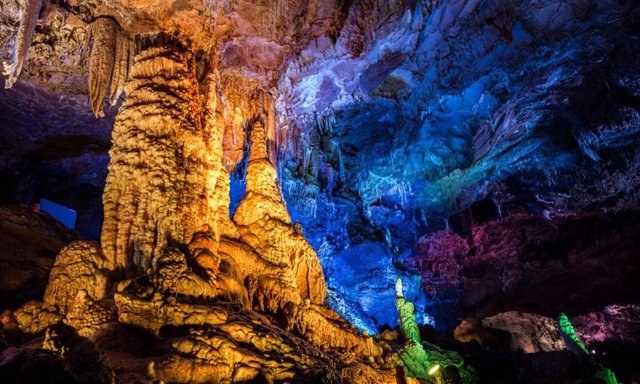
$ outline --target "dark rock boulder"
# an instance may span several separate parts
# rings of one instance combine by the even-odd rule
[[[13,308],[31,299],[41,298],[57,253],[67,244],[80,237],[77,233],[68,229],[63,225],[45,213],[39,212],[33,207],[21,205],[0,206],[0,309]]]

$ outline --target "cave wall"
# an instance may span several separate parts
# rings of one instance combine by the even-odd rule
[[[554,224],[596,212],[613,214],[637,207],[638,119],[638,7],[634,2],[580,1],[481,1],[419,2],[413,7],[390,2],[354,6],[337,41],[322,37],[311,43],[289,64],[279,83],[282,139],[280,171],[284,192],[294,220],[300,220],[326,267],[330,287],[336,288],[336,305],[346,299],[353,317],[363,318],[362,312],[387,321],[384,310],[391,301],[392,278],[402,270],[420,272],[415,263],[416,245],[422,236],[439,231],[455,231],[470,248],[489,246],[495,240],[477,239],[476,226],[488,220],[496,220],[520,213]],[[438,289],[436,294],[422,276],[429,305],[457,300],[453,293]],[[432,312],[436,326],[450,325],[456,310]],[[354,28],[354,20],[366,20],[364,29]],[[451,262],[465,266],[465,255]],[[502,231],[519,231],[505,224]],[[389,277],[375,280],[372,275]]]

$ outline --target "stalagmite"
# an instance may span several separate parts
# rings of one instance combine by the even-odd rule
[[[322,272],[317,256],[303,237],[294,230],[277,182],[276,169],[270,159],[267,143],[267,133],[264,122],[272,119],[265,112],[252,125],[250,138],[251,146],[246,178],[247,182],[246,193],[234,214],[233,221],[238,224],[242,240],[254,248],[258,254],[271,264],[286,266],[298,273],[294,281],[290,282],[296,285],[302,299],[307,298],[318,305],[324,301],[326,289]]]
[[[105,214],[102,235],[102,245],[105,256],[128,274],[146,270],[150,265],[151,259],[169,245],[187,244],[195,232],[208,222],[209,209],[207,204],[208,174],[219,170],[209,167],[199,90],[192,55],[180,46],[161,44],[138,54],[126,87],[127,97],[117,117],[113,133],[113,146],[110,152],[111,160],[103,201]]]

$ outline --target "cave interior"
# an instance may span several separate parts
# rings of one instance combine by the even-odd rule
[[[640,383],[640,31],[640,2],[623,0],[1,0],[0,13],[0,381],[8,383],[309,383],[382,384]]]

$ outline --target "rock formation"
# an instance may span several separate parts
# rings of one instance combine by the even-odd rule
[[[28,54],[39,17],[41,9],[43,5],[43,0],[25,0],[21,2],[21,16],[17,33],[15,39],[11,63],[4,63],[4,68],[3,75],[6,76],[5,84],[5,88],[11,88],[18,78]],[[49,0],[44,0],[45,4]]]
[[[271,383],[315,374],[326,365],[347,382],[394,382],[393,361],[385,358],[382,347],[370,337],[362,335],[336,313],[323,306],[327,289],[318,257],[299,230],[293,227],[280,191],[271,153],[275,118],[270,94],[256,88],[247,97],[249,108],[243,118],[250,133],[246,194],[231,219],[228,212],[229,175],[224,165],[223,137],[225,127],[219,71],[214,67],[198,81],[196,54],[169,36],[162,35],[150,40],[137,54],[125,90],[127,96],[116,118],[110,164],[103,201],[105,213],[101,245],[83,241],[73,243],[62,250],[56,259],[42,303],[33,301],[12,313],[5,322],[13,329],[31,335],[47,330],[52,336],[57,323],[67,324],[80,336],[94,340],[118,322],[145,329],[166,341],[169,353],[148,360],[148,374],[152,379],[175,382],[242,382],[260,377]],[[94,38],[90,62],[90,93],[94,112],[99,116],[108,83],[114,89],[122,80],[116,71],[127,71],[125,54],[118,50],[118,25],[110,18],[98,18],[92,25]],[[49,335],[44,346],[64,355],[66,350]]]
[[[639,120],[639,5],[635,1],[543,0],[494,1],[300,0],[64,0],[8,0],[0,2],[0,51],[7,90],[0,93],[0,202],[34,204],[41,196],[78,210],[78,230],[95,241],[83,240],[30,208],[0,207],[0,305],[0,376],[41,382],[45,370],[51,382],[270,382],[413,383],[407,374],[433,380],[426,369],[435,356],[444,363],[439,381],[456,381],[468,361],[483,382],[502,383],[591,379],[590,366],[566,351],[552,318],[566,310],[590,353],[600,354],[629,383],[639,374],[630,358],[637,349],[638,286]],[[397,321],[392,285],[399,276],[406,282],[400,320],[407,341],[400,341]],[[445,333],[462,320],[452,339]]]
[[[109,17],[100,17],[93,22],[90,27],[90,40],[92,40],[89,63],[89,94],[94,114],[98,117],[104,116],[103,107],[103,101],[107,93],[110,105],[115,105],[123,91],[133,59],[135,49],[133,41],[123,32],[115,20]]]
[[[566,346],[561,337],[556,320],[535,314],[521,313],[515,311],[502,313],[483,319],[482,324],[484,327],[506,331],[510,333],[511,337],[511,347],[515,350],[519,350],[525,353],[547,352],[565,350]]]
[[[180,46],[163,43],[139,53],[131,72],[131,79],[126,87],[127,97],[117,117],[113,134],[113,146],[110,152],[111,160],[103,201],[105,213],[102,237],[102,247],[106,257],[128,274],[145,270],[151,266],[151,259],[169,245],[187,244],[193,235],[207,220],[208,208],[206,198],[208,172],[216,172],[208,167],[204,126],[198,84],[195,77],[195,63],[192,55]]]

